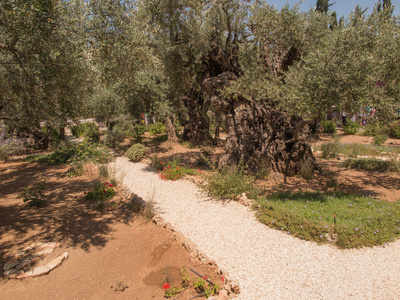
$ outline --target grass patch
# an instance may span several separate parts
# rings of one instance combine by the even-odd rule
[[[338,166],[356,169],[360,170],[371,171],[385,172],[396,171],[398,172],[400,168],[399,162],[395,159],[387,160],[383,160],[375,158],[361,158],[357,159],[348,159],[340,164]]]
[[[400,148],[391,147],[379,145],[365,144],[353,144],[331,143],[327,143],[319,145],[315,149],[323,152],[322,156],[325,158],[334,157],[339,153],[348,155],[352,157],[361,156],[373,156],[387,154],[392,153],[396,154],[400,154]]]
[[[323,193],[288,193],[275,193],[265,198],[258,198],[258,207],[257,217],[262,223],[286,232],[302,239],[325,243],[329,241],[329,236],[336,235],[334,242],[339,248],[356,248],[367,246],[381,245],[391,241],[400,236],[400,203],[388,203],[368,197],[331,192]]]

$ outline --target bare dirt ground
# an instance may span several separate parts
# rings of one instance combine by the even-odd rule
[[[90,189],[90,178],[86,175],[70,178],[66,176],[67,166],[52,166],[15,161],[0,164],[0,267],[2,271],[5,262],[21,249],[35,242],[60,242],[62,247],[56,249],[55,253],[69,252],[69,256],[60,267],[56,268],[47,275],[19,280],[0,278],[0,299],[160,299],[164,297],[163,282],[168,276],[172,285],[179,285],[182,278],[180,271],[183,266],[190,267],[203,275],[219,278],[214,267],[209,266],[191,258],[185,248],[174,239],[173,233],[127,210],[116,208],[105,212],[93,211],[83,198],[84,192]],[[46,181],[45,200],[47,206],[40,208],[28,207],[17,197],[25,187],[41,181]],[[180,299],[188,299],[198,293],[192,289],[183,293]],[[118,201],[121,196],[120,191],[114,199]],[[191,278],[197,277],[191,272]]]

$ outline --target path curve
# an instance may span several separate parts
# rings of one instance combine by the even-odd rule
[[[150,166],[140,163],[130,163],[127,158],[118,158],[112,165],[122,179],[123,184],[136,194],[144,199],[149,199],[154,191],[155,208],[162,218],[196,244],[200,251],[215,261],[221,268],[225,270],[239,283],[241,290],[240,299],[392,299],[400,299],[400,240],[383,247],[343,250],[330,245],[318,245],[312,242],[307,242],[266,226],[257,221],[252,211],[234,201],[228,202],[217,201],[209,198],[197,188],[195,184],[185,180],[175,181],[162,181]]]

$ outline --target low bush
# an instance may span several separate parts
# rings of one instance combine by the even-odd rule
[[[180,163],[181,162],[178,159],[174,160],[168,161],[164,164],[161,160],[159,163],[158,172],[159,177],[164,180],[173,180],[173,181],[181,179],[185,175],[193,175],[201,171],[199,170],[194,169],[192,165],[188,167],[187,167]]]
[[[91,144],[87,143],[77,144],[68,143],[70,144],[65,144],[65,146],[52,152],[48,154],[42,154],[38,155],[28,156],[25,160],[32,162],[41,162],[46,163],[50,165],[65,164],[70,164],[76,162],[85,162],[92,161],[98,163],[107,163],[113,159],[113,154],[106,148]]]
[[[95,187],[93,190],[85,194],[84,199],[90,201],[91,203],[91,207],[94,209],[103,209],[107,207],[109,203],[107,201],[112,198],[115,194],[114,186],[111,184],[107,182],[106,181],[103,185]]]
[[[150,135],[155,135],[162,134],[166,133],[166,129],[165,125],[160,122],[159,122],[152,124],[148,127]]]
[[[312,179],[314,176],[314,167],[312,163],[310,162],[306,162],[304,163],[303,163],[300,169],[299,175],[305,179],[308,180]]]
[[[389,129],[389,133],[390,137],[399,139],[400,137],[400,121],[396,121],[398,122],[391,123],[388,127]]]
[[[207,185],[203,187],[209,195],[222,199],[236,199],[238,195],[244,193],[248,194],[249,198],[254,199],[259,195],[260,191],[257,187],[255,183],[255,177],[250,176],[245,174],[243,166],[240,163],[238,167],[234,167],[226,168],[213,172],[206,176]]]
[[[361,170],[370,171],[377,171],[382,172],[397,171],[399,166],[399,162],[395,159],[387,160],[383,160],[375,158],[361,158],[357,159],[348,159],[340,164],[340,166],[345,167]]]
[[[355,248],[378,245],[393,241],[400,236],[400,203],[388,203],[368,197],[333,192],[321,193],[290,193],[275,193],[265,198],[257,198],[257,217],[264,224],[300,238],[321,243],[332,242],[341,248]]]
[[[378,135],[374,136],[374,137],[373,141],[375,145],[380,145],[384,144],[388,137],[385,135]]]
[[[321,144],[320,148],[322,152],[322,157],[326,159],[329,158],[336,158],[339,152],[339,143],[323,143],[325,144]]]
[[[137,143],[132,146],[127,150],[126,155],[128,158],[134,162],[138,162],[139,161],[145,156],[147,149],[144,145]]]
[[[324,133],[335,133],[336,131],[336,126],[335,122],[331,121],[326,121],[322,123],[322,125]]]
[[[343,130],[345,134],[354,135],[358,132],[360,127],[358,123],[350,120],[349,119],[346,123],[346,126],[343,127]]]
[[[23,200],[23,202],[30,206],[40,207],[44,205],[45,203],[44,199],[43,198],[43,192],[45,188],[45,182],[41,182],[36,184],[32,187],[25,187],[23,191],[19,196],[18,198],[24,199]]]
[[[136,142],[139,143],[142,141],[142,136],[146,131],[146,127],[143,125],[139,124],[135,124],[133,127],[133,136]]]
[[[93,122],[83,122],[85,123],[80,123],[71,127],[71,133],[76,137],[84,137],[84,140],[88,142],[98,142],[99,140],[100,134],[98,126]]]

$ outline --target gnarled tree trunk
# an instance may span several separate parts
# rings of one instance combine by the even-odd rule
[[[178,139],[176,134],[174,125],[173,124],[169,115],[167,115],[166,118],[166,126],[168,137],[168,141],[173,143],[178,142]]]
[[[316,168],[315,158],[312,153],[311,148],[307,140],[309,132],[308,122],[305,121],[298,117],[289,117],[285,113],[281,112],[273,102],[267,100],[257,101],[250,99],[241,96],[227,100],[223,99],[219,96],[219,90],[228,85],[237,78],[233,72],[225,72],[217,76],[206,78],[202,84],[202,88],[209,94],[214,109],[224,114],[226,119],[227,131],[226,153],[220,160],[220,165],[237,165],[241,160],[245,163],[252,169],[257,169],[258,166],[263,165],[267,162],[274,171],[290,176],[297,174],[304,163],[309,162]]]
[[[183,140],[189,140],[196,144],[201,143],[205,141],[211,140],[211,136],[209,132],[209,119],[207,115],[207,112],[209,104],[206,103],[201,92],[190,91],[190,93],[183,98],[183,103],[187,109],[189,117],[188,121],[185,125],[183,136]]]

